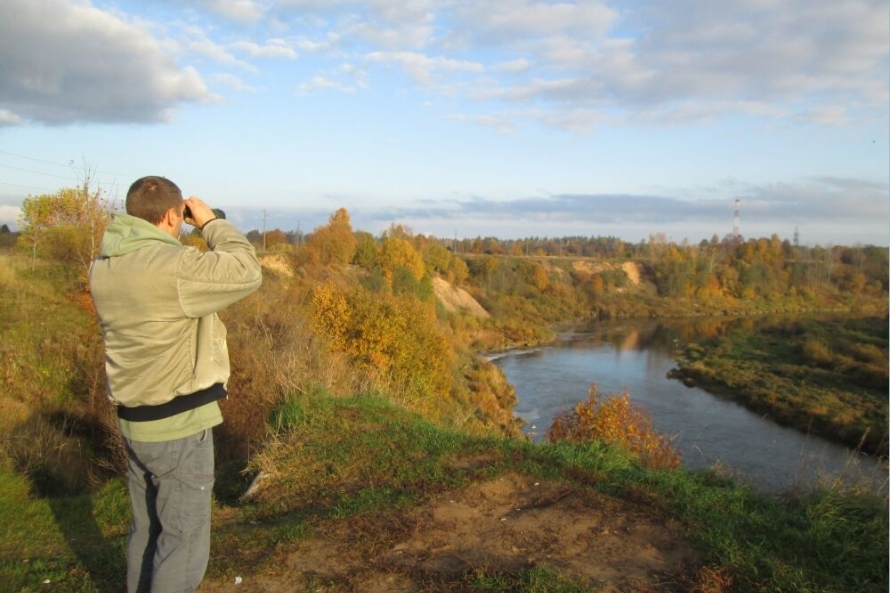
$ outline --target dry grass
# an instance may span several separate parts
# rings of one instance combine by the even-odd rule
[[[7,290],[13,289],[18,278],[18,273],[15,259],[9,255],[4,254],[0,254],[0,288]]]

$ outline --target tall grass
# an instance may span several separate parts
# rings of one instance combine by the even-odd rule
[[[0,253],[0,287],[5,291],[14,290],[18,275],[16,267],[15,261],[10,255]]]
[[[82,287],[76,274],[64,266],[38,261],[33,270],[16,255],[3,257],[2,269],[11,270],[12,281],[0,295],[0,403],[4,413],[0,414],[0,448],[17,470],[29,476],[39,490],[50,492],[72,492],[98,486],[122,467],[123,454],[116,433],[116,418],[105,396],[102,339],[92,312],[82,306]]]

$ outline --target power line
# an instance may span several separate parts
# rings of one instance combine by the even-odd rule
[[[2,185],[27,189],[42,191],[55,191],[59,188],[44,188],[33,186],[24,185],[11,183],[0,181],[0,185]]]
[[[50,161],[0,149],[0,154],[6,155],[34,162],[41,163],[70,170],[73,174],[77,174],[78,170],[73,159],[66,164]],[[101,177],[112,180],[107,182],[113,184],[118,183],[118,178],[134,178],[139,177],[134,175],[128,175],[112,172],[101,172],[96,169],[90,177],[94,179]],[[17,167],[9,165],[0,165],[0,166],[40,175],[56,177],[67,179],[69,178],[56,175]],[[85,164],[84,169],[89,172],[89,167]]]
[[[0,150],[0,153],[16,157],[46,164],[48,164],[65,168],[69,168],[73,166],[73,161],[71,161],[67,164],[62,164],[44,160],[15,153],[3,150]]]
[[[4,164],[0,163],[0,167],[21,171],[29,173],[57,178],[62,179],[70,180],[70,176],[64,176],[47,173],[40,172]]]

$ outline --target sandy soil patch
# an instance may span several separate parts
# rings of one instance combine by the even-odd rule
[[[276,254],[272,255],[265,255],[259,258],[260,263],[263,268],[285,277],[293,277],[294,273],[291,266],[288,264],[287,257],[283,254]]]
[[[635,262],[625,262],[619,265],[612,264],[605,262],[597,262],[578,260],[572,263],[573,269],[593,274],[597,274],[605,271],[609,271],[619,269],[625,272],[631,283],[636,287],[640,284],[642,276],[640,266]]]
[[[432,281],[434,293],[447,311],[452,312],[464,312],[479,317],[488,318],[489,314],[469,293],[458,287],[453,286],[445,280],[439,277],[433,277]]]
[[[315,536],[276,556],[272,569],[253,574],[247,566],[238,586],[230,579],[204,582],[201,592],[280,593],[304,590],[308,583],[322,585],[313,591],[350,591],[366,593],[414,593],[424,591],[454,591],[462,576],[480,568],[488,574],[508,573],[532,566],[544,566],[606,592],[659,590],[684,564],[695,561],[695,552],[683,542],[677,530],[652,518],[649,514],[631,504],[589,491],[580,491],[559,483],[543,482],[512,474],[444,494],[428,505],[377,518],[321,524]]]

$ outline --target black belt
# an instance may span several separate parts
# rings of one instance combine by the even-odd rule
[[[203,390],[190,394],[178,396],[168,402],[158,405],[147,405],[128,407],[121,405],[116,406],[118,417],[125,420],[137,422],[158,420],[171,417],[183,412],[194,409],[225,397],[227,392],[223,384],[217,383]]]

